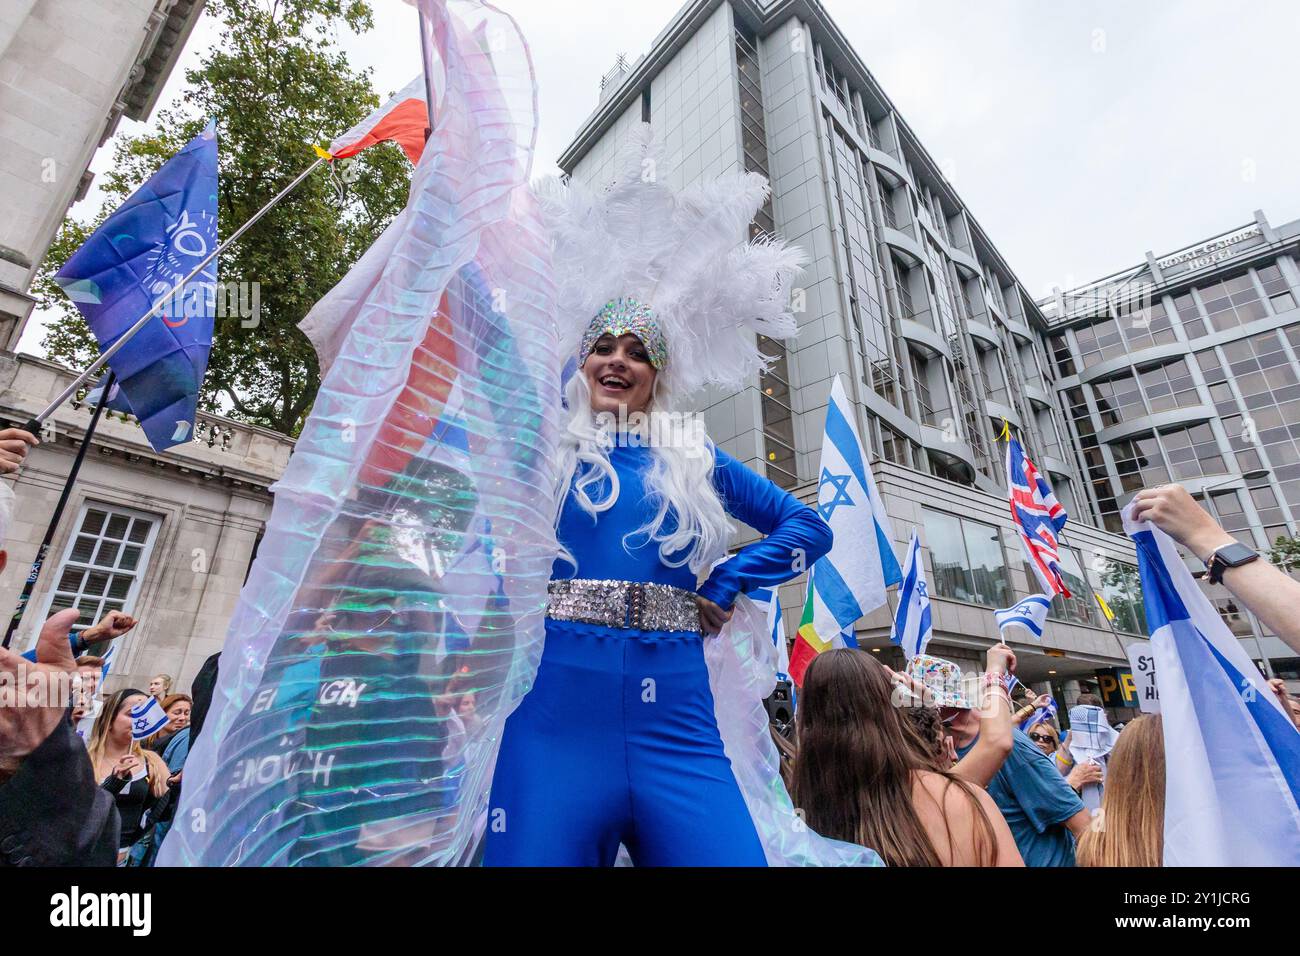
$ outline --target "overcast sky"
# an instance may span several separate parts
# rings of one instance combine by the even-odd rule
[[[1300,6],[1292,0],[1072,0],[822,0],[825,7],[1033,296],[1043,295],[1055,284],[1068,288],[1138,263],[1147,249],[1159,255],[1246,223],[1259,208],[1276,224],[1300,217],[1300,96],[1292,70],[1300,40]],[[636,59],[681,6],[678,0],[499,0],[499,6],[516,17],[532,49],[540,87],[539,173],[552,170],[555,159],[597,102],[599,79],[623,52]],[[373,0],[376,27],[363,37],[341,37],[354,65],[370,67],[381,96],[401,87],[420,70],[415,12],[400,0]],[[192,65],[217,32],[205,17],[190,39],[180,66]],[[183,86],[183,69],[175,71],[161,99],[169,103]],[[29,327],[22,347],[34,351],[41,333]],[[112,154],[106,145],[91,167],[101,173]],[[137,132],[144,126],[124,120],[120,131]],[[86,203],[99,205],[94,190]]]

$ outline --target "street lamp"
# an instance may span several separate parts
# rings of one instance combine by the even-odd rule
[[[1213,484],[1202,487],[1197,494],[1204,494],[1215,489],[1234,483],[1239,480],[1250,481],[1265,478],[1271,473],[1269,468],[1259,468],[1250,471],[1244,472],[1238,475],[1234,475]]]

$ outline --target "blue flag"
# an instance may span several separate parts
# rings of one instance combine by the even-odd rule
[[[217,246],[217,143],[213,121],[143,184],[94,232],[54,277],[85,318],[101,349],[107,349],[160,299],[167,299],[161,310],[109,361],[127,404],[141,423],[151,446],[158,452],[191,438],[198,397],[211,347],[217,288],[217,261],[213,260],[175,296],[168,293]]]

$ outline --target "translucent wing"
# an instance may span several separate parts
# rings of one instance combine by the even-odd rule
[[[808,827],[795,808],[779,773],[779,757],[768,730],[769,718],[763,702],[775,688],[776,654],[765,610],[743,594],[737,600],[732,618],[717,637],[705,641],[705,654],[720,736],[770,866],[884,866],[875,850],[820,836]]]
[[[165,865],[417,864],[466,862],[477,840],[503,722],[532,683],[540,653],[546,586],[554,556],[555,446],[560,405],[553,289],[545,239],[528,184],[535,130],[535,89],[527,50],[512,20],[485,3],[421,0],[435,51],[436,127],[415,172],[409,206],[385,238],[386,257],[366,256],[349,288],[364,290],[323,335],[338,349],[276,494],[274,509],[227,635],[210,718],[188,761],[181,806],[159,860]]]

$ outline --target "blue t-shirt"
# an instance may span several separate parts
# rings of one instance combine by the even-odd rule
[[[1013,748],[987,789],[1006,820],[1025,864],[1029,867],[1074,866],[1076,841],[1064,822],[1085,808],[1083,802],[1058,771],[1050,758],[1035,746],[1021,730],[1013,728]],[[975,745],[973,741],[969,746],[956,750],[960,759]]]

